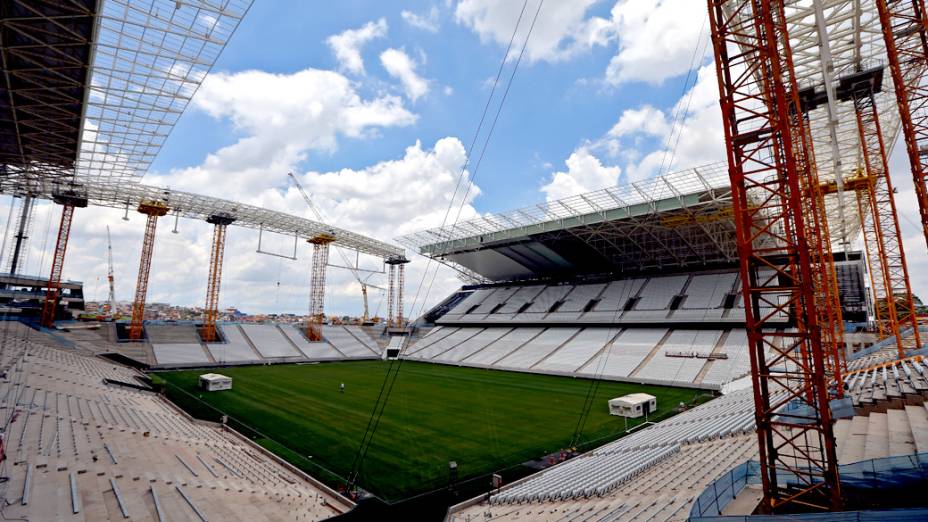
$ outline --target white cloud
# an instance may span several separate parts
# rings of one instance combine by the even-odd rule
[[[551,180],[540,189],[546,194],[547,202],[578,194],[614,185],[618,182],[622,170],[616,166],[606,166],[585,147],[580,147],[572,153],[566,161],[567,171],[556,172],[551,176]]]
[[[361,97],[350,80],[335,72],[309,69],[292,74],[278,75],[255,71],[209,75],[196,97],[192,108],[233,124],[241,139],[209,155],[200,165],[145,177],[146,183],[226,198],[311,218],[311,214],[296,189],[287,185],[287,171],[299,172],[298,165],[312,154],[334,151],[342,139],[375,139],[381,129],[412,124],[416,119],[396,96]],[[431,148],[416,142],[394,159],[351,170],[302,173],[301,180],[330,223],[386,241],[404,233],[441,224],[465,160],[464,148],[457,138],[449,137],[438,140]],[[257,231],[232,226],[227,241],[220,306],[234,305],[248,312],[307,312],[310,247],[302,240],[297,245],[298,262],[256,254]],[[115,261],[117,299],[130,300],[134,291],[144,219],[132,209],[129,213],[130,221],[123,221],[121,209],[88,208],[77,211],[64,277],[84,280],[88,298],[99,299],[106,297],[106,260],[105,227],[109,223],[117,253]],[[149,300],[202,307],[205,291],[212,229],[206,222],[181,220],[178,234],[171,234],[173,216],[161,219],[155,245]],[[357,314],[361,311],[360,289],[350,272],[334,268],[329,272],[326,305],[327,312]],[[47,274],[58,208],[38,212],[36,234],[51,219],[51,236],[46,242],[35,239],[27,272]],[[448,269],[441,268],[427,304],[435,303],[461,284]],[[425,276],[426,261],[416,256],[407,271],[407,303],[411,303],[417,285]],[[293,238],[264,234],[263,249],[290,253]],[[461,207],[462,191],[451,208],[462,208],[461,220],[478,215],[470,203],[480,190],[475,187]],[[361,256],[361,266],[380,271],[380,261],[369,256]],[[371,307],[375,312],[384,297],[372,290]],[[369,283],[384,287],[384,275],[374,275]],[[6,217],[8,199],[0,202],[0,218]],[[42,261],[42,243],[46,243],[44,267],[39,266]]]
[[[392,48],[388,48],[380,56],[381,63],[389,75],[399,80],[403,87],[407,97],[413,102],[428,93],[429,89],[429,82],[418,75],[416,71],[417,63],[404,52],[404,51]]]
[[[626,161],[624,171],[627,181],[635,181],[648,178],[661,172],[666,173],[686,168],[725,160],[724,141],[714,65],[710,64],[698,69],[694,86],[680,98],[669,111],[663,111],[647,104],[623,111],[616,124],[601,138],[590,145],[593,150],[606,150],[611,157],[622,156]],[[669,117],[668,113],[677,117]]]
[[[301,180],[308,190],[322,198],[323,211],[331,220],[347,228],[379,238],[392,238],[426,228],[440,225],[466,159],[465,148],[457,138],[446,137],[437,141],[431,150],[426,149],[418,142],[407,148],[402,159],[384,161],[363,169],[344,169],[327,173],[311,172],[304,174]],[[470,204],[479,193],[479,188],[472,187],[461,211],[461,220],[476,217],[477,213]],[[461,205],[465,189],[460,189],[452,206],[455,214]]]
[[[606,134],[611,137],[619,137],[639,133],[652,136],[661,137],[666,137],[670,131],[670,126],[663,111],[656,109],[649,105],[644,105],[639,108],[625,110],[618,121]]]
[[[694,50],[698,51],[696,66],[701,65],[709,50],[707,25],[699,22],[707,19],[706,3],[689,0],[624,0],[616,3],[612,10],[611,30],[618,36],[618,52],[611,60],[606,72],[606,82],[616,84],[632,81],[641,81],[658,84],[669,78],[686,73],[693,65]]]
[[[659,84],[669,78],[677,76],[704,62],[709,50],[707,28],[704,22],[707,16],[705,4],[689,0],[619,0],[614,4],[609,18],[587,15],[596,0],[579,0],[568,2],[547,2],[542,7],[526,51],[526,61],[560,62],[599,47],[616,46],[616,52],[605,71],[604,81],[612,85],[635,81]],[[457,22],[473,30],[485,42],[494,42],[502,46],[508,45],[522,6],[522,2],[500,2],[492,0],[463,0],[457,4],[455,15]],[[515,40],[519,46],[524,40],[538,4],[536,0],[528,3]]]
[[[439,28],[439,11],[436,6],[432,6],[427,14],[418,14],[404,9],[401,13],[401,16],[409,25],[429,32],[436,33]]]
[[[233,74],[219,73],[210,75],[203,84],[194,100],[194,106],[216,118],[227,118],[244,136],[235,143],[210,154],[202,164],[196,167],[176,170],[159,177],[159,182],[179,189],[211,191],[222,181],[226,197],[251,197],[256,189],[286,182],[286,173],[310,151],[333,152],[337,147],[338,137],[362,138],[375,135],[381,128],[412,125],[417,117],[405,108],[400,97],[386,95],[364,100],[347,78],[336,72],[308,69],[291,74],[282,75],[256,71],[247,71]]]
[[[548,2],[543,5],[526,49],[525,59],[530,62],[544,61],[553,62],[562,61],[594,47],[605,45],[615,37],[611,25],[607,20],[597,17],[586,18],[586,13],[597,0],[576,0],[572,1]],[[501,2],[494,0],[462,0],[456,5],[455,16],[457,22],[475,31],[484,42],[494,42],[505,47],[509,42],[523,4],[519,2]],[[538,0],[533,0],[528,3],[519,26],[514,45],[519,49],[527,34],[538,5]]]
[[[364,64],[361,54],[361,48],[369,41],[386,36],[388,28],[386,20],[382,18],[375,22],[369,22],[357,29],[350,29],[338,34],[328,37],[327,42],[339,63],[340,69],[351,73],[364,74]]]

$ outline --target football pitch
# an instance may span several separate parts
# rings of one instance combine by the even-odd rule
[[[592,381],[585,379],[509,372],[411,362],[404,362],[359,474],[358,485],[390,503],[449,485],[449,461],[457,461],[459,480],[485,476],[496,471],[517,469],[519,464],[569,447]],[[225,368],[218,371],[233,378],[233,390],[209,393],[197,390],[197,378],[204,371],[181,371],[156,374],[155,380],[164,379],[169,397],[196,417],[217,420],[220,411],[228,416],[232,425],[293,464],[333,486],[343,484],[343,477],[348,476],[390,363],[377,360],[300,365],[286,365]],[[688,389],[602,381],[598,386],[581,437],[586,448],[618,438],[627,428],[623,418],[607,415],[607,399],[635,392],[647,392],[658,397],[658,410],[651,420],[672,416],[680,402],[692,403],[700,392]]]

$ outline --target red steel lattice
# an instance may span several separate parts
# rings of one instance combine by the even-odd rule
[[[159,202],[144,202],[138,206],[138,211],[147,216],[140,261],[135,295],[132,308],[132,314],[128,337],[133,340],[138,340],[142,338],[145,307],[156,230],[158,218],[165,215],[168,211],[167,206]]]
[[[218,307],[225,242],[228,225],[233,221],[231,219],[218,216],[212,216],[207,220],[214,225],[213,236],[211,247],[207,292],[202,331],[202,338],[207,342],[217,341],[216,323],[218,318]]]
[[[41,324],[48,328],[53,327],[59,297],[61,292],[61,279],[70,230],[73,219],[75,207],[67,204],[62,206],[62,212],[48,286],[42,313]]]
[[[880,273],[873,277],[875,299],[874,307],[879,310],[877,317],[881,324],[879,330],[895,337],[900,358],[905,356],[905,350],[921,346],[916,316],[901,233],[898,221],[893,188],[888,169],[887,159],[876,104],[871,92],[855,92],[854,99],[855,110],[864,166],[870,182],[868,194],[871,224],[864,227],[865,244],[871,264],[879,265]],[[910,335],[903,335],[905,327],[914,329]]]
[[[893,79],[901,125],[912,172],[915,191],[919,206],[920,216],[925,237],[928,243],[928,157],[928,71],[928,17],[924,0],[876,0],[891,73]]]
[[[764,500],[761,508],[766,512],[809,506],[820,509],[839,509],[842,503],[825,365],[826,356],[815,306],[816,290],[805,213],[810,208],[801,187],[811,185],[806,159],[810,157],[804,141],[800,106],[782,2],[770,0],[708,0],[709,13],[734,204],[736,230],[751,363]],[[773,326],[787,316],[794,327],[783,331]]]
[[[313,247],[312,269],[310,287],[309,319],[307,325],[307,337],[312,341],[322,341],[322,334],[321,327],[325,320],[324,309],[324,302],[326,271],[329,256],[330,244],[335,241],[335,237],[328,234],[321,234],[309,240]]]

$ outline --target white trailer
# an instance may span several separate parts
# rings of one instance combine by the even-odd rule
[[[228,390],[232,388],[232,378],[220,374],[210,373],[208,374],[204,374],[199,377],[200,386],[203,390],[212,392],[215,391]]]
[[[614,415],[630,418],[638,418],[655,412],[657,408],[657,401],[655,396],[643,393],[636,393],[608,400],[609,414]]]

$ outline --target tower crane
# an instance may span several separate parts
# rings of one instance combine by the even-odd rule
[[[113,252],[109,226],[107,226],[108,271],[107,277],[108,281],[108,287],[109,291],[108,296],[108,315],[115,319],[117,313],[116,309],[116,305],[114,281]]]
[[[368,287],[372,287],[383,291],[383,288],[372,285],[366,282],[361,276],[356,268],[352,266],[351,262],[343,250],[336,248],[340,255],[347,269],[349,270],[360,285],[363,299],[363,312],[362,323],[368,323],[370,319],[368,301]],[[317,221],[326,223],[321,213],[314,204],[302,185],[293,173],[289,171],[288,175],[301,195],[310,210]]]

